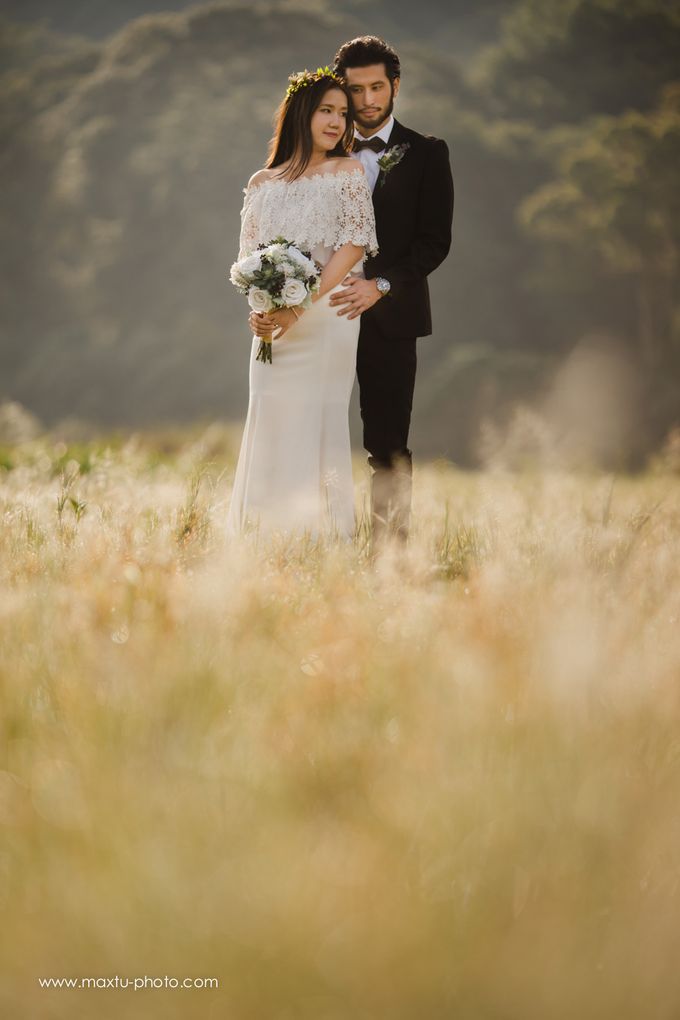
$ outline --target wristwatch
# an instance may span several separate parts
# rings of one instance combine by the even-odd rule
[[[391,288],[391,285],[389,281],[383,277],[378,276],[374,278],[377,288],[382,296],[386,296],[389,292]]]

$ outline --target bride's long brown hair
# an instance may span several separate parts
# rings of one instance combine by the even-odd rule
[[[294,179],[303,174],[310,160],[313,146],[311,130],[311,118],[321,103],[325,94],[331,89],[337,89],[345,95],[348,107],[345,131],[334,148],[328,153],[328,157],[345,157],[350,154],[354,132],[354,110],[352,96],[346,83],[329,74],[319,77],[314,81],[297,89],[284,97],[274,117],[275,132],[270,142],[266,168],[272,168],[290,160],[290,179]]]

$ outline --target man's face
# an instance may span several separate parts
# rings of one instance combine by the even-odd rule
[[[345,74],[355,105],[355,124],[364,135],[369,136],[379,130],[392,113],[394,100],[399,90],[400,82],[398,78],[392,83],[388,80],[384,63],[364,67],[346,68]]]

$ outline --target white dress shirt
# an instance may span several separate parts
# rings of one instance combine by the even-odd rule
[[[354,157],[360,160],[364,167],[367,180],[372,193],[374,189],[379,175],[380,169],[378,165],[378,160],[384,153],[377,153],[369,148],[365,148],[360,151],[353,153]],[[369,136],[372,138],[379,138],[387,144],[394,122],[394,117],[391,115],[381,129],[373,135]],[[355,127],[355,132],[354,137],[360,140],[365,140],[364,138]]]

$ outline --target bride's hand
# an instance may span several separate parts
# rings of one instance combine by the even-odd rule
[[[276,334],[276,339],[280,339],[297,320],[299,316],[290,307],[267,313],[250,312],[249,325],[253,333],[258,336]]]
[[[262,313],[251,311],[248,320],[249,326],[253,334],[258,336],[269,335],[275,330],[276,324],[269,313]]]

